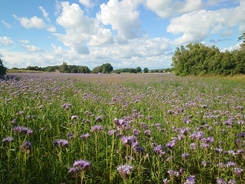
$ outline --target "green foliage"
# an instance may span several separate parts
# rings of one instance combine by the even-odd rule
[[[139,67],[136,68],[136,73],[141,73],[142,69]]]
[[[92,71],[92,73],[109,73],[113,71],[113,68],[111,64],[110,63],[106,63],[104,64],[103,64],[100,66],[95,67]]]
[[[214,46],[210,47],[203,45],[205,44],[197,43],[195,44],[188,44],[186,47],[182,46],[179,48],[177,48],[172,58],[173,62],[172,63],[173,69],[176,75],[180,76],[193,75],[204,75],[208,74],[215,75],[228,75],[241,74],[245,74],[244,69],[244,65],[245,65],[243,57],[244,57],[244,51],[241,50],[239,51],[228,52],[230,51],[220,52],[218,48]]]
[[[0,76],[2,76],[6,74],[6,72],[7,68],[5,66],[4,68],[3,62],[0,58]]]
[[[148,73],[149,71],[149,69],[148,68],[144,68],[143,72],[144,70],[144,73]]]

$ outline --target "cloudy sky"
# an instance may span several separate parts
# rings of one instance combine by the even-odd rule
[[[238,38],[245,30],[245,0],[71,0],[67,1],[53,0],[0,0],[0,57],[3,61],[4,66],[9,68],[16,67],[38,66],[43,67],[47,66],[60,65],[64,62],[70,64],[87,66],[91,69],[104,63],[111,63],[114,69],[130,67],[148,67],[149,69],[168,68],[171,64],[171,58],[177,47],[191,43],[201,42],[207,45],[215,45],[221,50],[231,50],[239,46]]]

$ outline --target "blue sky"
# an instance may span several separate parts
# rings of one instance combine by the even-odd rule
[[[111,63],[114,68],[139,67],[153,69],[170,67],[172,61],[171,59],[177,47],[191,43],[203,43],[207,45],[216,45],[221,51],[239,49],[239,43],[238,38],[245,30],[245,0],[127,0],[72,0],[68,1],[50,0],[35,1],[33,0],[24,0],[20,1],[12,0],[0,0],[0,57],[7,68],[17,67],[19,68],[36,65],[41,67],[59,65],[66,61],[69,65],[78,65],[87,66],[91,69],[104,63]]]

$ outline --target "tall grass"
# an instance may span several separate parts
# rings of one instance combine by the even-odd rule
[[[245,81],[233,78],[195,77],[178,78],[170,74],[104,75],[68,75],[54,74],[49,76],[45,74],[18,74],[11,75],[0,81],[0,137],[1,141],[0,146],[0,183],[118,183],[173,183],[244,183],[245,155],[244,151],[245,137],[244,123],[245,117],[244,109],[245,105]]]

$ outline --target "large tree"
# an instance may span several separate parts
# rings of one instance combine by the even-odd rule
[[[7,68],[5,66],[4,68],[3,62],[0,58],[0,76],[2,76],[6,74],[6,72]]]
[[[240,36],[238,40],[240,41],[242,40],[244,41],[240,44],[241,50],[245,51],[245,31],[242,36]]]

